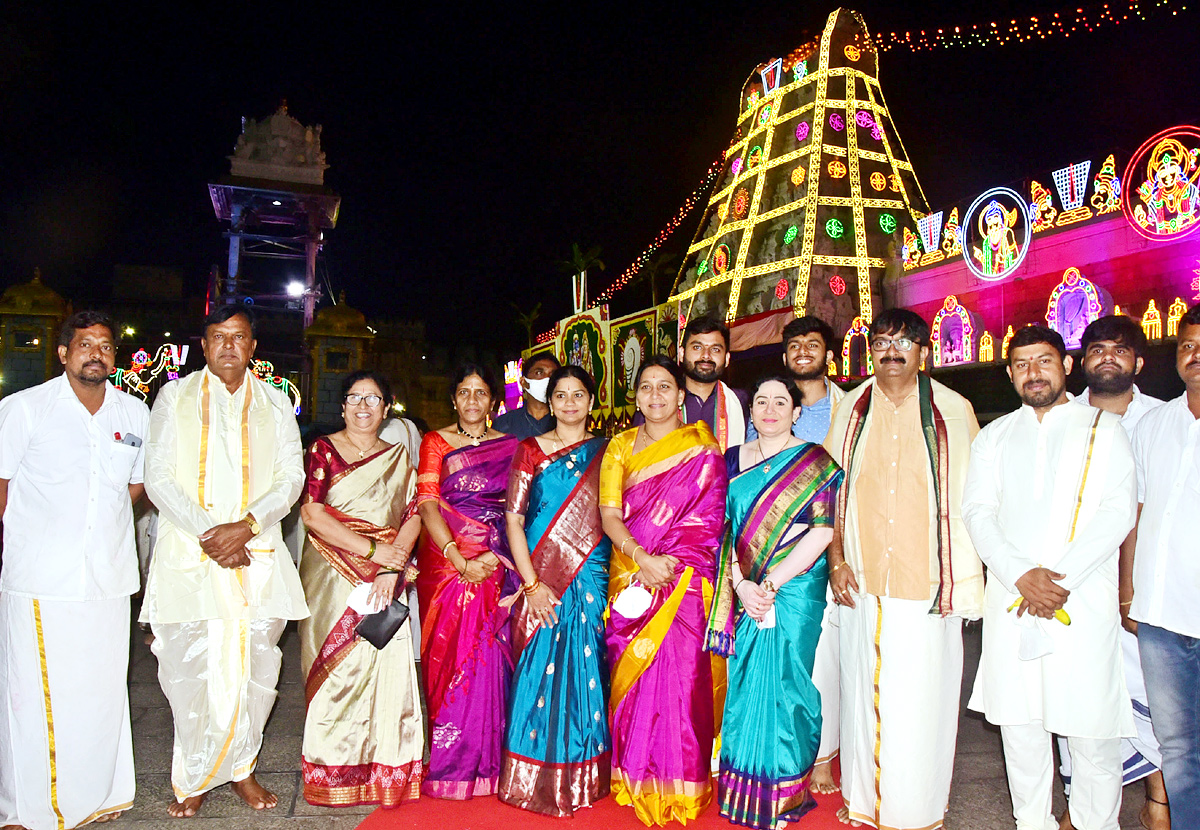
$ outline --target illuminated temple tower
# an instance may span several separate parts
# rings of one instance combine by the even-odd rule
[[[901,274],[900,259],[905,239],[929,209],[889,114],[878,81],[878,54],[860,14],[841,8],[830,15],[820,39],[757,68],[743,87],[737,131],[727,154],[724,169],[681,268],[671,300],[683,321],[705,313],[723,316],[730,323],[766,312],[794,307],[796,314],[817,313],[843,334],[859,316],[868,321],[882,306],[884,289]]]

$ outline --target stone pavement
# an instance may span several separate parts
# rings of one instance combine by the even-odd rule
[[[172,742],[171,714],[157,681],[157,664],[135,627],[131,672],[131,704],[138,789],[134,807],[113,826],[114,830],[243,830],[269,830],[273,828],[347,830],[356,827],[373,808],[363,807],[331,809],[309,806],[300,793],[300,754],[304,715],[304,694],[300,676],[298,638],[293,624],[285,633],[281,645],[284,655],[278,701],[269,723],[258,768],[258,779],[279,796],[279,807],[256,815],[224,786],[210,794],[197,818],[169,819],[165,808],[172,796],[169,778]],[[955,830],[1010,830],[1014,827],[1001,754],[999,731],[985,723],[976,713],[964,713],[960,725],[954,778],[946,827]],[[1145,798],[1141,783],[1126,788],[1121,818],[1122,830],[1139,829],[1138,815]],[[980,646],[979,624],[967,627],[963,707],[974,679]],[[1065,803],[1057,786],[1056,815]],[[631,815],[630,827],[642,827]]]

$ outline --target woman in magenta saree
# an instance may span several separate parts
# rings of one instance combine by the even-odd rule
[[[507,578],[511,568],[505,531],[504,507],[509,471],[517,440],[489,428],[486,419],[498,389],[485,368],[465,366],[456,378],[454,399],[458,424],[427,434],[422,442],[416,502],[426,530],[418,557],[420,572],[416,582],[423,615],[421,651],[431,733],[430,762],[421,792],[435,797],[461,799],[495,793],[500,770],[511,662],[507,610],[500,601],[517,587],[517,580]]]
[[[643,364],[635,384],[638,405],[646,424],[615,436],[605,454],[601,473],[600,500],[605,529],[614,545],[610,570],[607,642],[612,681],[609,708],[612,720],[612,792],[618,803],[634,806],[637,817],[646,825],[696,819],[712,799],[710,766],[714,736],[712,671],[703,647],[717,553],[724,521],[727,476],[719,445],[705,423],[682,425],[677,416],[683,397],[683,375],[674,362],[657,356]]]

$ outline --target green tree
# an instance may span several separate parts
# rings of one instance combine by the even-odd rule
[[[594,268],[601,271],[605,271],[605,264],[599,257],[601,246],[593,246],[584,252],[578,243],[572,243],[572,251],[569,259],[559,261],[557,265],[560,271],[574,275]]]

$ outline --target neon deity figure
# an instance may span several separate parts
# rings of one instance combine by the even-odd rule
[[[1134,208],[1134,218],[1144,228],[1158,234],[1174,234],[1188,228],[1200,218],[1200,192],[1196,180],[1200,175],[1200,149],[1189,150],[1177,139],[1169,137],[1160,142],[1151,153],[1147,166],[1147,179],[1139,186],[1137,194],[1143,203]]]
[[[952,210],[943,230],[942,247],[946,257],[950,257],[961,255],[962,249],[959,233],[959,218],[958,207],[952,208]]]
[[[1179,324],[1188,307],[1186,303],[1178,296],[1168,309],[1167,324],[1167,337],[1177,337]]]
[[[1147,339],[1154,340],[1162,339],[1162,326],[1161,313],[1156,307],[1154,299],[1150,299],[1148,307],[1141,319],[1141,325],[1145,334]]]
[[[973,254],[985,275],[1000,276],[1012,268],[1016,263],[1020,252],[1013,229],[1017,220],[1017,210],[1006,211],[994,198],[982,212],[979,222],[979,231],[983,241],[983,248],[973,247]]]
[[[1054,221],[1057,215],[1057,211],[1053,204],[1052,197],[1050,191],[1034,179],[1031,183],[1031,195],[1030,212],[1033,217],[1032,231],[1037,232],[1054,226]]]
[[[1072,267],[1065,271],[1061,282],[1054,290],[1049,298],[1046,318],[1048,326],[1062,335],[1067,349],[1080,348],[1083,331],[1089,323],[1099,318],[1103,311],[1103,303],[1098,290],[1092,282],[1083,276],[1077,268]]]
[[[1110,154],[1104,161],[1094,179],[1093,194],[1090,201],[1092,206],[1100,215],[1120,210],[1121,183],[1116,171],[1114,154]]]

